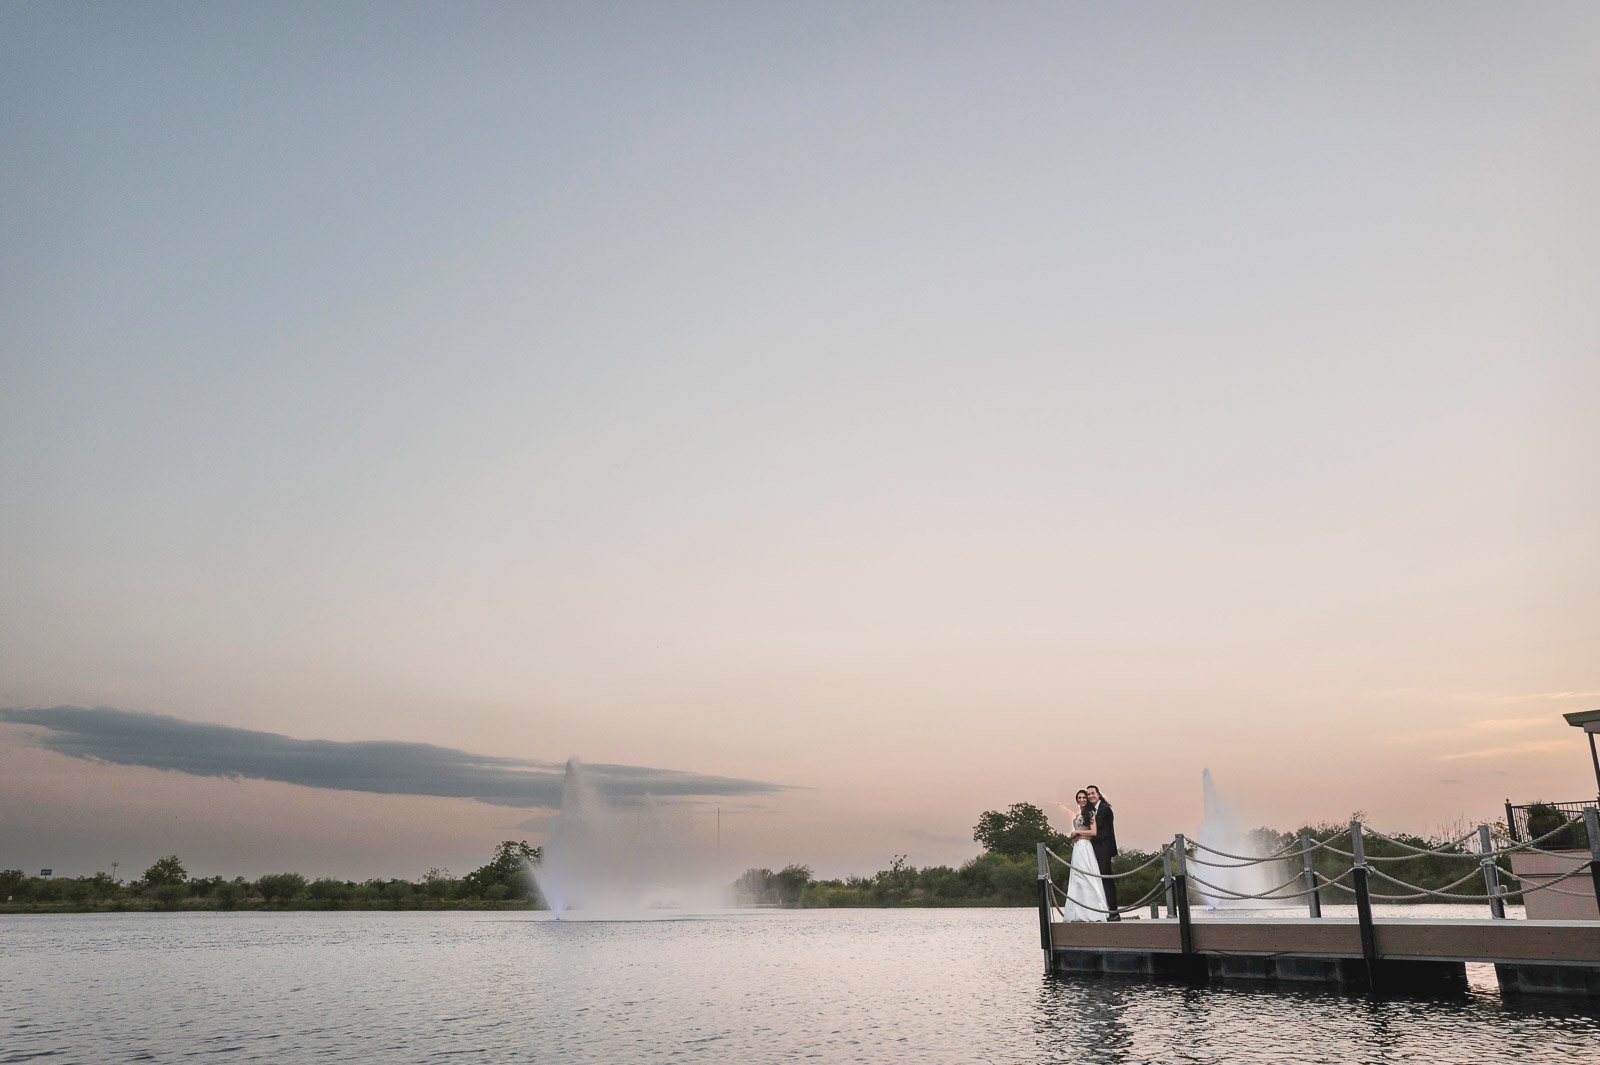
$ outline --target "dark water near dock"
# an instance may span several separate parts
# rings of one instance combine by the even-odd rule
[[[550,923],[542,913],[196,913],[0,917],[0,1062],[285,1061],[433,1062],[449,1060],[823,1062],[1600,1062],[1600,1008],[1585,1004],[1501,1001],[1490,969],[1473,972],[1474,991],[1452,1000],[1380,1001],[1328,992],[1230,986],[1197,989],[1140,982],[1045,977],[1035,910],[751,911],[640,921]]]

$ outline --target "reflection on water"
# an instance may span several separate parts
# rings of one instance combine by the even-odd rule
[[[1564,1000],[1527,998],[1501,1001],[1488,966],[1489,990],[1483,989],[1481,976],[1467,993],[1455,997],[1375,998],[1362,994],[1246,983],[1197,987],[1116,977],[1080,976],[1043,977],[1032,1011],[1041,1060],[1112,1063],[1157,1061],[1298,1062],[1451,1062],[1471,1060],[1600,1062],[1600,1008]]]
[[[1477,977],[1476,990],[1452,1000],[1408,1001],[1244,984],[1199,988],[1115,978],[1043,975],[1034,910],[1001,910],[744,912],[657,921],[555,923],[521,914],[348,913],[113,915],[0,918],[0,1062],[59,1061],[296,1060],[313,1057],[364,1062],[527,1059],[545,1062],[696,1061],[951,1062],[1318,1062],[1597,1061],[1600,1009],[1550,1000],[1500,1001],[1490,971]]]

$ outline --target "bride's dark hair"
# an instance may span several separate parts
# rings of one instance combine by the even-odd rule
[[[1085,804],[1079,807],[1079,809],[1074,821],[1081,821],[1086,828],[1090,819],[1090,815],[1087,811],[1087,792],[1083,789],[1079,789],[1075,794],[1075,800],[1078,796],[1082,796],[1085,800]]]

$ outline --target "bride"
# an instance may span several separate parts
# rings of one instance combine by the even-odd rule
[[[1089,804],[1086,791],[1079,790],[1075,797],[1080,811],[1073,823],[1071,838],[1075,841],[1072,848],[1066,898],[1061,908],[1064,921],[1106,921],[1107,914],[1106,896],[1092,842],[1096,833],[1093,809]]]

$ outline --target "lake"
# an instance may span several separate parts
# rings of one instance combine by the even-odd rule
[[[0,915],[0,1061],[126,1062],[330,1060],[334,1061],[747,1062],[1327,1062],[1600,1061],[1600,1006],[1549,1001],[1501,1001],[1489,967],[1472,967],[1473,991],[1456,1000],[1374,1001],[1363,996],[1240,985],[1204,987],[1044,975],[1034,909],[747,911],[626,921],[551,921],[541,912],[349,912]]]

